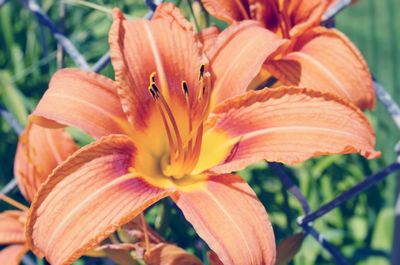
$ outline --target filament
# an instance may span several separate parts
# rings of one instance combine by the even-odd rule
[[[202,64],[199,69],[198,76],[198,88],[197,95],[190,95],[188,83],[184,80],[181,83],[181,88],[184,98],[184,111],[186,111],[187,127],[187,132],[182,135],[186,138],[183,139],[176,120],[170,106],[163,95],[158,88],[156,83],[155,72],[151,73],[149,77],[150,84],[148,88],[149,92],[155,101],[161,116],[163,124],[165,128],[169,144],[170,165],[163,169],[166,176],[170,176],[177,179],[182,178],[192,171],[195,167],[199,160],[201,150],[203,134],[203,124],[209,109],[211,93],[211,81],[210,74],[205,71],[205,65]],[[195,107],[195,113],[191,109]]]
[[[191,135],[192,131],[192,124],[191,111],[189,95],[188,89],[186,81],[182,81],[182,84],[181,84],[183,92],[185,97],[186,109],[188,116],[188,125],[189,131],[188,136],[189,134],[188,148],[187,153],[190,153],[192,150],[192,139]]]
[[[4,194],[0,194],[0,200],[2,200],[7,203],[11,205],[20,210],[24,211],[28,211],[29,209],[29,208],[13,199],[9,197]]]
[[[244,19],[249,19],[249,16],[241,0],[235,0],[236,3],[239,8],[241,13],[242,13]]]
[[[151,83],[149,87],[149,90],[152,96],[156,101],[157,103],[162,102],[159,106],[159,110],[163,119],[164,125],[166,129],[169,140],[170,145],[171,154],[174,154],[171,157],[171,161],[175,159],[175,151],[174,153],[175,147],[171,148],[171,146],[174,146],[171,133],[164,112],[165,111],[173,128],[176,138],[178,150],[178,156],[177,161],[183,161],[184,157],[183,147],[182,140],[176,121],[170,108],[168,104],[163,96],[160,92],[157,86],[153,81],[155,81],[155,71],[150,76]]]

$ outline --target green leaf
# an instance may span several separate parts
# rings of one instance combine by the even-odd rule
[[[393,208],[383,208],[379,213],[375,222],[371,245],[375,249],[386,251],[390,251],[392,246],[392,242],[394,222],[395,213]]]
[[[6,71],[0,71],[0,94],[3,102],[6,107],[16,118],[19,123],[25,125],[27,120],[28,114],[27,108],[24,103],[25,99],[21,92],[15,87],[12,81],[10,74]]]
[[[66,131],[71,135],[80,146],[84,146],[92,142],[93,142],[94,139],[90,136],[79,129],[72,127],[66,127]]]

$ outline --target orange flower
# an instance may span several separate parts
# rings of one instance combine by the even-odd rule
[[[14,175],[17,181],[19,189],[28,202],[32,201],[40,186],[46,179],[55,167],[76,151],[78,147],[70,136],[62,129],[49,129],[41,127],[29,122],[25,130],[19,140],[15,157],[14,166]]]
[[[144,20],[126,21],[119,9],[113,12],[113,22],[109,36],[111,58],[115,73],[115,82],[102,76],[73,69],[60,70],[53,77],[50,86],[34,112],[34,119],[43,125],[58,126],[65,124],[78,127],[99,140],[82,148],[55,169],[41,188],[32,205],[27,224],[28,241],[36,254],[45,256],[51,264],[67,264],[72,262],[160,199],[171,196],[186,218],[224,264],[274,264],[275,256],[274,234],[265,209],[249,186],[237,175],[228,173],[242,169],[251,163],[265,159],[290,163],[300,162],[315,155],[359,152],[369,158],[375,157],[373,132],[367,120],[358,109],[333,96],[298,88],[271,89],[258,92],[246,92],[246,87],[260,70],[265,57],[274,52],[284,41],[257,24],[249,21],[233,25],[219,35],[209,53],[209,59],[204,55],[190,24],[172,4],[162,4],[156,11],[151,21]]]
[[[321,19],[327,8],[335,1],[329,0],[248,0],[250,1],[237,0],[233,1],[225,0],[220,1],[216,0],[202,0],[205,7],[212,15],[231,24],[237,21],[252,19],[260,22],[263,26],[282,37],[291,38],[298,36],[308,29],[317,26],[321,23]]]
[[[362,109],[373,108],[375,99],[372,80],[368,67],[362,55],[354,45],[346,36],[336,29],[328,29],[320,26],[322,16],[330,5],[335,2],[331,0],[253,0],[249,1],[211,0],[202,0],[207,10],[213,15],[229,23],[234,23],[241,20],[250,19],[258,21],[268,29],[280,36],[291,40],[278,53],[266,58],[264,67],[253,86],[258,85],[272,75],[285,85],[293,85],[311,88],[318,91],[332,93],[352,102]]]
[[[69,155],[76,151],[77,147],[72,139],[61,129],[54,130],[43,128],[33,124],[29,124],[24,132],[21,136],[18,144],[14,167],[14,173],[20,190],[28,202],[32,200],[41,184],[47,177],[55,167]],[[11,244],[9,246],[0,251],[0,264],[15,265],[19,264],[23,256],[29,249],[26,243],[24,232],[24,226],[27,218],[28,208],[21,204],[3,195],[1,199],[3,199],[19,209],[20,210],[5,211],[0,214],[0,244]]]
[[[28,250],[28,248],[25,243],[24,226],[26,219],[26,212],[17,210],[11,210],[0,213],[0,245],[11,245],[4,248],[0,251],[0,264],[11,265],[18,265],[24,255]]]

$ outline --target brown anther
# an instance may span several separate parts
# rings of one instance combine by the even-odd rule
[[[152,89],[157,93],[155,94],[158,94],[159,96],[160,92],[156,84],[155,83],[151,83],[151,85]]]
[[[205,66],[203,63],[200,67],[199,74],[199,80],[201,80],[202,79],[204,74]]]
[[[149,82],[151,83],[155,83],[155,78],[156,72],[152,72],[149,77]]]
[[[156,87],[152,86],[155,84],[153,84],[149,86],[148,89],[151,95],[155,100],[159,98],[159,92],[157,87],[155,86]]]
[[[151,87],[150,85],[148,89],[150,93],[154,100],[155,98],[156,100],[156,95],[154,91]]]
[[[188,96],[188,87],[186,81],[182,81],[181,85],[183,92],[185,95],[186,96]]]

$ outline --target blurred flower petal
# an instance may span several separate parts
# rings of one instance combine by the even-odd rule
[[[30,123],[20,137],[14,163],[14,174],[18,183],[19,188],[21,192],[30,203],[41,185],[56,166],[63,161],[70,155],[78,149],[78,147],[70,136],[62,129],[49,129]]]
[[[225,21],[229,23],[233,23],[235,21],[239,21],[251,18],[250,17],[250,12],[247,0],[240,0],[236,1],[228,0],[202,0],[201,2],[210,14],[221,20]]]
[[[293,50],[281,59],[277,60],[268,61],[265,65],[270,72],[285,84],[307,87],[324,92],[328,92],[339,96],[354,103],[362,109],[373,108],[375,97],[373,88],[371,75],[364,59],[360,52],[346,36],[337,30],[319,27],[307,32],[296,40],[293,45]]]
[[[5,265],[19,265],[23,257],[28,250],[29,249],[25,246],[21,244],[14,244],[16,245],[11,245],[4,248],[5,249],[0,250],[0,264]]]
[[[8,211],[0,212],[0,244],[4,244],[23,243],[25,242],[24,227],[24,222],[26,219],[26,213],[21,211],[12,210]]]

